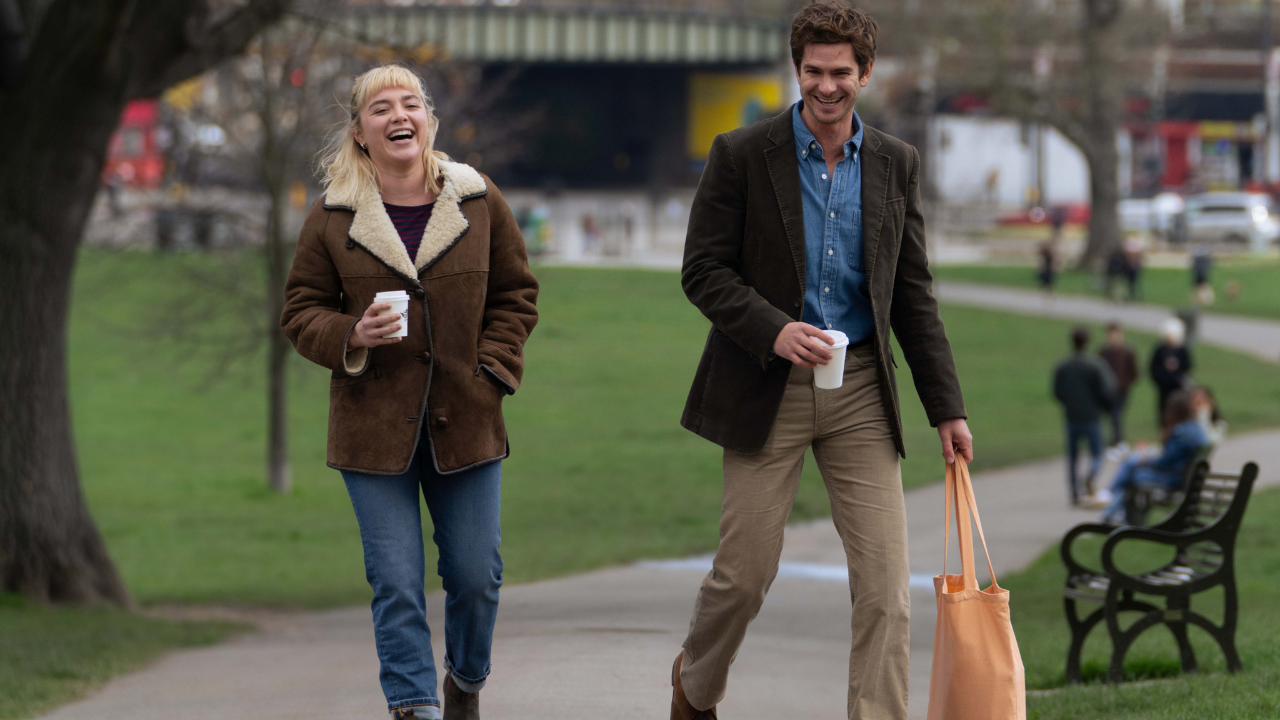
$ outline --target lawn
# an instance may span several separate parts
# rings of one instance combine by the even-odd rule
[[[251,353],[212,383],[206,349],[151,332],[164,308],[183,298],[183,268],[214,261],[204,257],[89,251],[81,257],[71,328],[72,399],[83,480],[90,507],[130,588],[140,602],[231,603],[321,607],[367,600],[356,526],[339,474],[324,465],[328,372],[296,358],[292,366],[290,431],[294,493],[283,497],[268,492],[263,481],[264,396],[259,357]],[[526,351],[528,367],[522,389],[505,404],[513,455],[504,465],[504,554],[509,580],[517,582],[648,557],[679,556],[715,548],[720,500],[719,449],[679,427],[679,414],[709,325],[685,300],[673,272],[539,267],[541,320]],[[1048,373],[1065,348],[1068,323],[948,306],[944,310],[977,440],[976,471],[1060,453],[1060,419],[1048,396]],[[1235,429],[1280,425],[1280,374],[1258,361],[1206,347],[1198,352],[1199,377],[1216,389]],[[900,365],[908,455],[902,469],[907,487],[935,481],[941,472],[936,435],[926,422],[904,362]],[[796,517],[817,517],[829,511],[825,493],[811,463],[796,505]],[[1132,401],[1132,428],[1137,435],[1153,436],[1154,397],[1142,384]],[[1149,347],[1152,339],[1134,335],[1135,345]],[[231,323],[217,314],[205,322]]]
[[[340,476],[324,465],[328,372],[295,357],[290,367],[290,434],[294,492],[282,497],[268,492],[263,478],[265,418],[261,352],[246,350],[217,378],[210,348],[156,329],[159,325],[197,322],[227,332],[238,326],[243,304],[219,300],[177,322],[169,309],[192,303],[192,270],[209,271],[215,258],[85,249],[79,259],[70,330],[71,395],[82,481],[91,510],[128,585],[140,603],[202,603],[319,607],[368,602],[358,532]],[[513,455],[504,465],[503,551],[508,582],[524,581],[651,557],[675,557],[712,550],[717,544],[720,484],[718,449],[679,427],[679,415],[709,325],[683,298],[675,272],[539,267],[541,320],[526,350],[528,367],[522,388],[505,406]],[[1065,348],[1069,323],[946,306],[943,312],[955,353],[977,442],[976,471],[1051,456],[1061,452],[1060,418],[1048,395],[1048,373]],[[1206,347],[1198,350],[1198,378],[1214,387],[1235,430],[1280,425],[1280,373],[1259,361]],[[908,449],[902,472],[907,487],[935,481],[941,476],[936,434],[926,423],[904,362],[899,377]],[[41,621],[30,607],[0,607],[0,643],[19,648],[37,636],[16,630]],[[818,517],[828,512],[827,496],[810,461],[797,499],[794,518]],[[1154,397],[1144,384],[1132,399],[1131,432],[1152,437]],[[182,633],[225,633],[225,629],[189,624]],[[121,658],[133,653],[129,641],[118,641]],[[1135,334],[1135,345],[1148,348],[1153,339]],[[65,683],[72,694],[85,684],[77,680]]]
[[[1210,277],[1217,301],[1206,311],[1280,319],[1280,264],[1273,261],[1244,258],[1219,261]],[[957,265],[937,267],[935,271],[939,279],[975,282],[1027,288],[1038,288],[1035,269],[1030,266],[1006,265]],[[1190,307],[1191,276],[1189,269],[1152,267],[1143,272],[1143,301],[1175,308]],[[1102,295],[1103,279],[1096,273],[1070,269],[1059,274],[1056,291],[1066,294]],[[1241,291],[1234,301],[1227,293],[1227,284],[1233,281],[1239,283]]]
[[[1147,631],[1130,650],[1125,667],[1131,679],[1147,681],[1108,687],[1096,679],[1105,675],[1110,647],[1105,626],[1096,627],[1085,646],[1084,663],[1088,684],[1030,695],[1028,718],[1040,720],[1075,720],[1104,717],[1113,720],[1183,720],[1187,718],[1217,718],[1237,720],[1270,720],[1280,716],[1280,615],[1275,612],[1280,595],[1280,491],[1259,492],[1251,500],[1237,543],[1236,570],[1240,594],[1238,647],[1245,670],[1234,676],[1227,673],[1221,652],[1206,632],[1194,627],[1189,631],[1201,670],[1197,675],[1178,675],[1178,653],[1172,635],[1161,626]],[[1006,578],[1003,583],[1011,592],[1012,618],[1026,669],[1028,688],[1060,688],[1069,638],[1060,595],[1065,572],[1055,546],[1024,572]],[[1192,605],[1218,623],[1221,619],[1221,590],[1193,598]],[[1126,570],[1137,571],[1149,568],[1164,559],[1149,548],[1137,548],[1128,556]],[[1100,543],[1093,544],[1094,555],[1078,551],[1077,559],[1095,558]]]
[[[79,608],[50,608],[35,606],[14,595],[0,595],[0,717],[6,720],[30,717],[40,710],[70,699],[114,676],[138,669],[159,653],[176,648],[209,645],[245,628],[233,624],[217,622],[183,622],[146,617],[111,607]]]

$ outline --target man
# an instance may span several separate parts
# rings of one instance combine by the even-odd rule
[[[938,428],[945,460],[972,459],[972,441],[951,352],[931,289],[919,192],[920,160],[915,148],[862,124],[853,106],[871,76],[877,26],[869,16],[838,1],[805,6],[793,19],[790,46],[803,100],[777,117],[716,137],[691,210],[682,278],[685,293],[713,324],[682,418],[683,426],[724,447],[721,540],[712,570],[703,581],[686,641],[673,669],[672,719],[716,719],[715,707],[725,695],[728,671],[777,571],[784,530],[796,492],[805,450],[811,446],[832,500],[833,516],[847,555],[854,612],[848,696],[849,718],[906,718],[907,701],[909,597],[904,506],[899,465],[903,447],[889,331],[896,334],[931,423]],[[812,369],[833,359],[826,330],[842,331],[850,340],[840,389],[814,389]]]
[[[1085,355],[1091,334],[1087,327],[1080,326],[1071,331],[1071,340],[1074,350],[1073,354],[1059,363],[1054,372],[1053,388],[1054,396],[1062,405],[1065,412],[1067,471],[1069,498],[1073,506],[1081,505],[1080,485],[1077,481],[1078,444],[1082,439],[1087,440],[1091,458],[1090,469],[1084,481],[1085,492],[1092,498],[1094,480],[1101,466],[1103,441],[1100,415],[1112,408],[1116,382],[1109,368],[1098,359]]]
[[[1127,448],[1124,444],[1124,415],[1130,389],[1138,377],[1138,372],[1135,353],[1125,342],[1123,330],[1118,323],[1112,322],[1106,326],[1106,345],[1099,351],[1099,355],[1111,371],[1115,381],[1113,400],[1111,405],[1112,443],[1122,454]]]
[[[1165,428],[1165,412],[1169,396],[1173,393],[1186,388],[1189,382],[1188,375],[1192,368],[1192,359],[1185,344],[1186,328],[1183,322],[1175,317],[1170,317],[1163,323],[1161,340],[1153,352],[1149,369],[1150,375],[1158,390],[1157,427]]]

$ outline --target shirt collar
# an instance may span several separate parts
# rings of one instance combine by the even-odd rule
[[[803,100],[793,104],[792,118],[796,149],[798,154],[806,151],[810,154],[822,157],[822,150],[815,137],[805,124],[801,115]],[[864,135],[864,127],[856,110],[851,112],[853,126],[855,131],[851,139],[845,143],[846,156],[852,156],[860,150]],[[808,155],[801,155],[802,160]],[[813,149],[809,150],[812,143]]]

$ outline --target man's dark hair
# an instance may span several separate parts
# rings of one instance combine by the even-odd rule
[[[1083,351],[1088,345],[1090,337],[1090,330],[1086,327],[1082,326],[1078,326],[1071,331],[1071,339],[1073,347],[1077,351]]]
[[[871,16],[841,0],[827,0],[806,6],[796,13],[792,20],[790,40],[791,51],[794,65],[799,70],[805,47],[810,44],[831,44],[850,43],[858,66],[859,78],[865,76],[875,56],[878,25]]]
[[[1196,416],[1192,407],[1190,393],[1183,390],[1178,390],[1170,394],[1166,402],[1162,423],[1163,436],[1166,440],[1174,427]]]

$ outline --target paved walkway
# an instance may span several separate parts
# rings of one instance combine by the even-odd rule
[[[670,666],[685,632],[697,587],[710,561],[706,557],[636,564],[567,578],[504,588],[496,638],[493,676],[481,699],[485,718],[529,720],[653,720],[666,717]],[[317,613],[255,615],[261,631],[215,647],[172,653],[141,672],[117,679],[85,699],[45,716],[46,720],[237,720],[248,718],[291,720],[384,719],[368,608],[360,607]],[[850,610],[842,550],[831,521],[827,520],[790,527],[779,576],[737,659],[721,715],[727,720],[834,719],[844,717]],[[973,479],[998,575],[1022,569],[1074,524],[1097,516],[1067,507],[1061,460],[1050,460],[980,474]],[[943,496],[937,485],[907,492],[912,582],[912,668],[911,719],[925,718],[935,603],[930,578],[941,569]],[[1131,327],[1155,329],[1168,311],[1141,306],[1113,306],[1084,298],[1060,298],[1048,305],[1035,293],[947,283],[938,289],[942,300],[1026,313],[1103,320],[1117,318]],[[1280,323],[1208,316],[1202,323],[1203,339],[1273,360],[1280,358]],[[1214,467],[1235,470],[1248,459],[1262,466],[1261,486],[1280,485],[1280,430],[1228,438],[1216,452]],[[429,619],[438,628],[444,613],[439,592],[429,598]],[[437,633],[436,658],[444,657]]]
[[[1082,296],[1060,295],[1049,298],[1042,293],[990,285],[947,281],[936,283],[935,291],[940,301],[1000,310],[1018,314],[1054,317],[1103,323],[1115,320],[1126,326],[1159,334],[1161,324],[1172,315],[1170,309],[1156,305],[1111,303],[1098,298]],[[1198,340],[1261,358],[1271,362],[1280,362],[1280,321],[1202,312],[1199,321]]]

